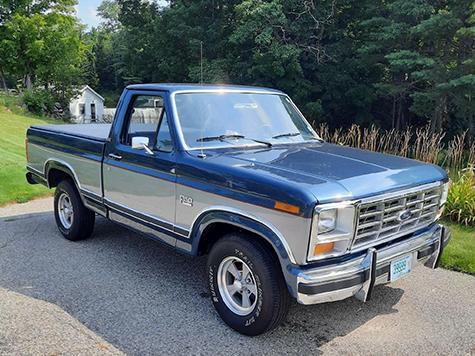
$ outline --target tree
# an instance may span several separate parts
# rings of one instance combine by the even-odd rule
[[[78,70],[81,59],[81,44],[76,18],[51,12],[46,14],[36,14],[29,16],[16,14],[4,25],[4,36],[0,43],[3,53],[9,55],[5,59],[9,71],[21,77],[26,88],[31,88],[35,79],[46,86],[53,83],[57,84],[71,79],[78,74]]]
[[[447,1],[443,4],[433,1],[394,0],[371,7],[372,17],[360,23],[364,40],[359,52],[361,58],[369,61],[369,65],[382,69],[380,81],[374,84],[381,96],[392,96],[392,127],[400,128],[410,123],[410,116],[421,117],[430,122],[433,131],[438,131],[448,124],[451,115],[455,114],[463,120],[473,121],[473,106],[471,93],[475,91],[473,80],[474,33],[473,28],[474,16],[474,5],[470,8],[471,0]]]
[[[109,32],[113,32],[118,30],[120,26],[119,18],[120,12],[120,7],[116,0],[105,0],[98,6],[97,11],[98,15],[103,19],[101,26],[104,30]]]
[[[430,122],[434,131],[443,128],[458,131],[470,128],[474,133],[474,39],[475,5],[472,0],[360,0],[357,5],[350,0],[172,0],[164,7],[145,0],[106,0],[98,10],[105,20],[95,34],[94,52],[101,87],[118,91],[126,84],[137,82],[200,82],[202,73],[204,82],[266,85],[282,89],[292,96],[312,123],[327,122],[333,128],[358,124],[401,129],[408,125],[422,126]],[[204,49],[202,62],[200,56],[201,45]]]
[[[4,83],[4,72],[21,80],[24,88],[28,90],[29,97],[37,95],[40,102],[44,98],[53,99],[56,103],[60,103],[63,108],[67,107],[70,98],[75,92],[74,87],[86,77],[90,81],[94,76],[94,57],[90,51],[92,47],[85,44],[81,39],[81,33],[83,29],[74,15],[75,0],[0,0],[0,74]]]

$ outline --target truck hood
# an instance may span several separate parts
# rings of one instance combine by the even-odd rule
[[[232,158],[233,166],[239,166],[244,169],[251,169],[257,173],[266,175],[272,179],[283,180],[287,183],[299,183],[303,189],[309,190],[320,203],[362,198],[394,190],[401,189],[446,179],[447,175],[445,171],[437,166],[414,160],[326,143],[319,142],[300,145],[283,145],[264,149],[230,150],[224,153],[222,157]]]

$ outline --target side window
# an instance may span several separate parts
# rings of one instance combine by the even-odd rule
[[[129,111],[128,125],[123,137],[122,144],[131,145],[132,139],[134,137],[147,137],[149,140],[149,147],[154,147],[156,143],[156,132],[161,118],[164,113],[163,97],[156,95],[139,95],[134,98],[132,107]]]
[[[171,135],[168,123],[168,119],[166,113],[164,111],[158,132],[156,144],[156,149],[162,151],[167,152],[171,152],[173,149],[173,147]]]

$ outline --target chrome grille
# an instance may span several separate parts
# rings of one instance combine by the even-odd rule
[[[416,230],[421,227],[428,225],[436,220],[438,214],[441,191],[441,186],[437,186],[407,193],[386,198],[378,199],[360,205],[358,222],[353,247],[359,247],[390,239],[391,237]]]

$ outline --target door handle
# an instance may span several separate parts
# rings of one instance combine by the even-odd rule
[[[114,154],[115,153],[111,153],[107,155],[109,156],[109,157],[115,160],[121,160],[122,158],[122,156]]]

